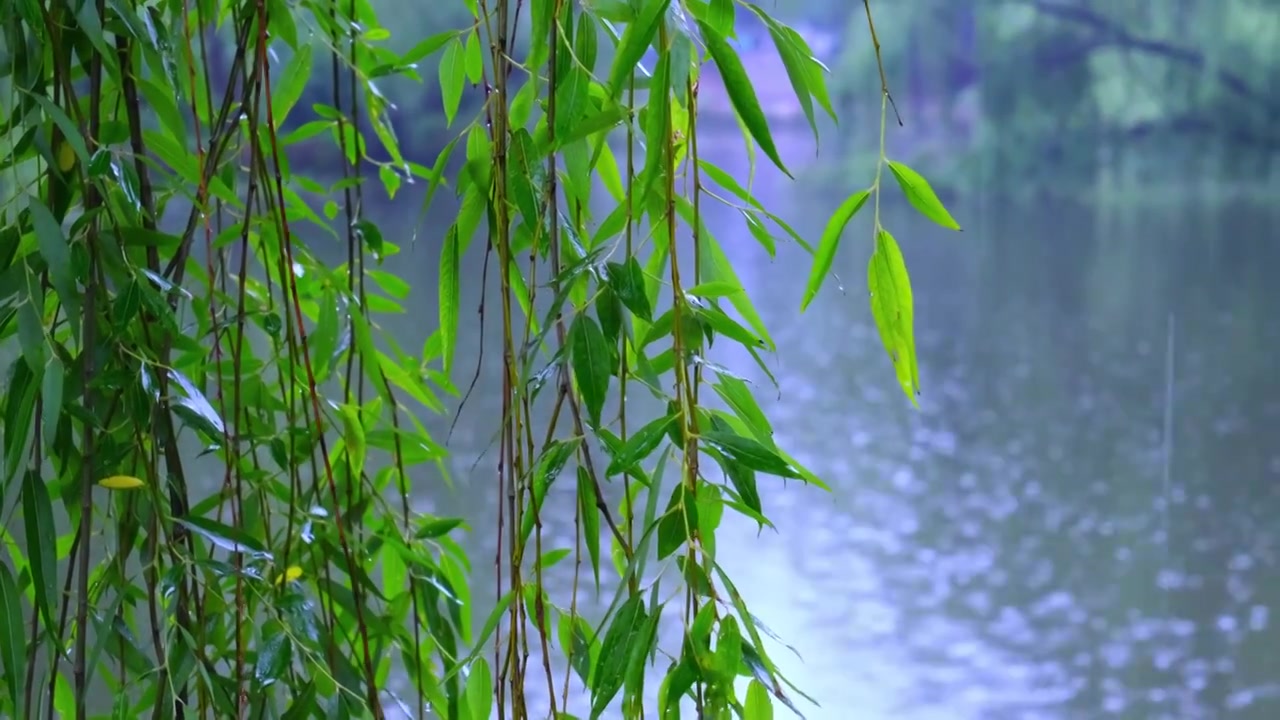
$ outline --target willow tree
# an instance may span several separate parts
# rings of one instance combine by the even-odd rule
[[[879,222],[880,192],[889,173],[922,214],[957,228],[920,175],[883,155],[869,186],[851,193],[814,247],[698,151],[698,76],[715,64],[747,140],[784,167],[746,72],[731,43],[736,16],[752,12],[767,28],[809,124],[831,110],[822,67],[801,36],[748,2],[687,0],[460,0],[470,22],[395,54],[381,44],[391,35],[368,2],[4,0],[4,218],[0,236],[0,326],[8,365],[3,401],[3,482],[5,561],[0,567],[0,712],[12,717],[88,717],[93,697],[111,698],[113,717],[383,717],[394,707],[412,717],[525,718],[535,698],[560,718],[617,708],[627,717],[672,717],[691,702],[701,716],[769,717],[775,700],[795,707],[800,692],[778,674],[745,599],[716,561],[713,537],[725,511],[766,524],[760,475],[820,481],[779,447],[746,382],[703,361],[712,340],[743,345],[756,357],[775,345],[703,217],[709,183],[721,186],[764,237],[788,237],[815,257],[803,304],[819,291],[846,223],[869,201],[876,210],[868,277],[873,315],[907,396],[918,393],[910,285],[896,240]],[[471,607],[494,581],[457,544],[462,520],[411,512],[409,496],[434,489],[444,451],[410,407],[442,412],[469,372],[457,366],[463,257],[482,252],[500,286],[503,400],[492,477],[504,499],[493,519],[503,557],[488,621],[473,629]],[[420,355],[405,351],[379,326],[388,313],[404,312],[409,286],[380,263],[397,253],[364,199],[414,180],[455,193],[461,203],[439,251],[439,323]],[[416,76],[420,63],[435,62],[444,114],[457,135],[432,162],[417,163],[398,150],[395,113],[376,85],[386,76]],[[578,593],[544,584],[544,567],[570,553],[595,576],[618,573],[604,619],[589,623],[578,610]],[[549,548],[538,514],[552,482],[576,484],[578,536],[571,547]],[[333,183],[291,169],[327,135],[337,150]],[[329,233],[348,253],[336,268],[296,239],[300,230]],[[638,393],[666,409],[642,423],[625,421]],[[457,116],[465,84],[484,88],[475,118]],[[299,103],[322,63],[327,102]],[[659,649],[661,619],[680,623],[682,643]],[[590,702],[574,707],[567,690],[574,675]],[[216,467],[211,493],[192,478]],[[893,103],[881,82],[882,127]]]

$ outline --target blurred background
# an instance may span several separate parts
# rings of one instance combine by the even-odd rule
[[[1280,606],[1280,291],[1271,281],[1280,265],[1280,2],[1269,0],[898,0],[872,3],[890,86],[904,125],[890,127],[887,152],[931,179],[965,231],[951,234],[920,219],[888,187],[884,224],[898,237],[913,277],[923,396],[914,411],[897,387],[867,307],[865,279],[871,239],[869,212],[851,224],[824,291],[804,315],[797,309],[810,258],[792,243],[766,253],[733,210],[704,201],[710,223],[781,347],[768,361],[779,390],[742,354],[722,349],[714,360],[755,381],[783,445],[833,486],[834,494],[761,482],[765,508],[778,533],[725,519],[719,554],[761,620],[782,638],[774,658],[821,706],[797,701],[809,720],[1219,719],[1272,720],[1280,716]],[[880,83],[860,1],[762,0],[761,7],[801,31],[826,65],[840,125],[824,121],[816,144],[763,27],[739,7],[737,43],[795,183],[763,164],[752,186],[762,203],[815,242],[834,207],[874,177]],[[478,385],[449,443],[455,454],[452,487],[434,477],[419,478],[420,508],[474,518],[469,547],[478,568],[492,558],[493,456],[487,454],[499,413],[496,324],[465,323],[459,367],[470,368],[487,344]],[[423,220],[420,181],[385,202],[366,192],[366,212],[403,251],[390,269],[412,282],[411,313],[380,321],[404,347],[423,342],[434,328],[438,239],[454,208],[446,191]],[[424,61],[413,78],[379,81],[409,160],[428,166],[480,106],[482,91],[468,88],[461,122],[445,125],[433,61]],[[458,1],[371,0],[398,51],[465,22]],[[753,171],[723,93],[709,68],[702,88],[701,152],[738,178]],[[482,253],[472,252],[464,286],[464,312],[497,293],[481,285]],[[318,174],[337,167],[326,142],[292,160],[295,171]],[[572,497],[560,496],[548,532],[572,534]],[[328,73],[319,66],[300,109],[329,99]],[[346,251],[319,238],[315,249],[341,263]],[[423,417],[443,439],[451,417]],[[554,568],[567,589],[570,563]]]
[[[716,360],[754,380],[784,446],[834,486],[832,495],[797,486],[761,488],[776,533],[726,519],[719,551],[759,618],[796,652],[775,646],[774,656],[820,707],[797,701],[809,720],[1219,719],[1272,720],[1280,714],[1280,596],[1280,291],[1272,281],[1280,262],[1280,2],[1268,0],[900,0],[872,3],[889,81],[904,126],[890,128],[887,154],[916,168],[934,183],[965,231],[955,235],[917,218],[889,189],[885,224],[899,238],[914,280],[923,393],[918,412],[901,395],[871,321],[865,286],[871,218],[851,223],[824,292],[803,316],[797,309],[810,258],[787,242],[771,258],[731,209],[704,202],[716,233],[781,348],[768,362],[781,387],[776,391],[745,355],[724,351]],[[875,165],[879,82],[861,3],[844,0],[764,0],[761,7],[800,30],[826,65],[840,125],[824,124],[816,144],[763,28],[740,7],[737,43],[796,182],[761,163],[752,186],[760,201],[813,241],[844,196],[871,183]],[[478,567],[492,558],[492,436],[498,415],[496,329],[475,323],[465,341],[460,368],[475,362],[482,335],[488,348],[479,383],[449,444],[456,454],[454,488],[424,478],[422,506],[475,518],[470,544]],[[437,231],[453,211],[444,192],[424,222],[417,222],[421,187],[406,187],[390,206],[370,212],[406,250],[396,269],[414,283],[413,315],[382,322],[411,346],[434,327]],[[382,85],[410,159],[429,166],[459,127],[445,128],[433,65],[423,63],[420,82],[399,78]],[[751,171],[737,126],[710,69],[701,90],[703,154],[741,179]],[[451,3],[373,0],[400,50],[462,21]],[[481,254],[473,252],[464,312],[497,290],[480,288]],[[572,497],[558,497],[565,510],[548,531],[572,534]],[[479,108],[480,91],[469,89],[463,107]],[[317,73],[316,102],[330,93]],[[429,418],[443,436],[451,418]]]

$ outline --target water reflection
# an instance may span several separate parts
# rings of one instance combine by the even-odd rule
[[[924,397],[914,412],[897,388],[866,308],[864,281],[869,231],[851,231],[836,264],[846,294],[831,284],[803,317],[796,310],[808,259],[790,246],[770,260],[727,210],[713,223],[782,350],[771,366],[783,389],[774,393],[746,355],[723,350],[714,359],[754,379],[782,444],[834,486],[835,495],[761,478],[762,496],[778,534],[726,516],[718,552],[760,618],[803,657],[775,644],[773,658],[822,708],[798,702],[810,720],[1021,718],[1272,718],[1280,711],[1280,633],[1272,616],[1280,604],[1277,533],[1280,479],[1280,382],[1273,370],[1280,361],[1280,292],[1269,288],[1266,269],[1280,263],[1280,251],[1268,236],[1276,211],[1239,207],[1152,209],[1099,217],[1087,206],[987,209],[973,202],[954,209],[967,226],[964,236],[947,234],[890,206],[887,223],[901,240],[914,279]],[[469,542],[479,567],[491,558],[492,459],[470,466],[492,433],[497,401],[491,396],[473,398],[454,443],[464,493],[440,505],[484,520]],[[797,196],[764,170],[759,194],[811,238],[838,197]],[[547,535],[562,542],[573,536],[572,487],[552,490]],[[567,606],[574,567],[567,560],[550,572],[554,598]],[[708,145],[728,169],[742,172],[739,148]],[[1169,317],[1174,318],[1173,380],[1166,378]],[[1171,400],[1173,436],[1166,448],[1164,425]]]

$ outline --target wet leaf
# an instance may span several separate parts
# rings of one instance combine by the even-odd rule
[[[264,628],[263,635],[259,644],[257,660],[254,667],[254,679],[259,688],[265,688],[283,679],[291,661],[292,645],[289,634],[279,627],[269,630],[273,622]]]
[[[472,720],[489,720],[492,713],[493,695],[492,678],[487,660],[480,656],[472,664],[467,679],[465,690],[466,697]]]
[[[445,115],[447,126],[452,126],[454,120],[460,105],[462,94],[466,79],[465,54],[463,43],[456,39],[448,43],[438,66],[438,79],[442,97],[443,111]]]
[[[609,75],[609,87],[610,95],[613,100],[619,99],[628,84],[628,80],[636,70],[655,36],[669,4],[671,0],[647,0],[633,22],[629,22],[620,40]]]
[[[734,460],[753,470],[787,478],[802,478],[801,474],[776,453],[757,441],[728,432],[716,431],[701,432],[702,438]]]
[[[905,394],[915,403],[919,390],[919,380],[913,328],[913,295],[903,257],[896,241],[888,231],[882,230],[877,234],[876,247],[868,265],[868,285],[873,316],[884,346],[894,365],[898,380]]]
[[[51,501],[46,486],[37,471],[27,471],[24,476],[22,491],[23,515],[30,558],[30,562],[36,606],[44,620],[46,629],[51,632],[57,627],[54,622],[54,611],[59,602],[56,559],[57,533],[53,518]]]
[[[688,495],[685,485],[681,483],[674,487],[669,499],[667,507],[658,525],[658,538],[657,559],[661,560],[672,554],[689,541],[691,532],[698,528],[698,515],[696,501]]]
[[[5,685],[8,691],[8,696],[13,699],[17,717],[25,717],[20,690],[22,679],[25,675],[25,638],[23,632],[23,614],[20,602],[21,596],[7,564],[0,563],[0,664],[3,668]]]
[[[29,207],[39,250],[47,265],[51,284],[57,292],[60,300],[70,308],[78,309],[79,305],[77,287],[71,260],[70,247],[58,221],[43,202],[35,198],[30,198]]]
[[[173,520],[205,538],[215,545],[226,550],[237,553],[251,553],[270,558],[265,548],[259,541],[241,530],[216,521],[198,517],[187,517]]]
[[[612,370],[611,357],[605,336],[597,323],[584,313],[575,317],[569,333],[569,341],[571,349],[571,363],[575,379],[593,427],[599,427],[605,399],[608,392]]]
[[[600,543],[601,528],[600,521],[600,512],[597,506],[597,497],[593,483],[585,468],[579,466],[577,470],[577,485],[579,505],[583,526],[582,530],[590,561],[597,593],[599,591]]]
[[[313,58],[312,45],[304,42],[297,49],[280,76],[279,84],[273,84],[271,98],[272,110],[276,123],[282,127],[288,114],[301,97],[311,76]]]
[[[769,130],[767,119],[759,103],[755,90],[743,65],[737,54],[721,35],[706,23],[698,21],[702,37],[719,71],[732,106],[749,132],[764,152],[788,177],[793,177],[782,161]]]
[[[580,444],[579,437],[567,441],[553,440],[540,457],[534,473],[532,485],[533,505],[523,514],[520,535],[521,548],[526,544],[532,532],[546,496],[551,486],[558,478],[564,467]]]
[[[616,454],[606,470],[606,475],[613,477],[627,472],[637,463],[650,456],[658,446],[670,427],[676,420],[676,415],[668,415],[648,423],[633,434]]]
[[[622,687],[630,650],[644,627],[646,618],[642,596],[632,595],[620,606],[604,636],[598,662],[592,674],[592,695],[591,716],[592,720],[599,718]]]
[[[962,229],[942,204],[925,178],[909,167],[899,162],[889,161],[889,168],[912,206],[925,217],[945,228],[958,231]]]
[[[758,441],[766,445],[772,445],[773,430],[766,416],[756,401],[746,383],[740,379],[729,375],[721,375],[717,383],[713,385],[715,390],[733,410],[736,415],[744,422]]]
[[[839,245],[840,238],[846,226],[866,202],[870,194],[869,190],[864,189],[851,194],[837,209],[827,223],[816,251],[801,305],[801,311],[805,310],[816,295],[829,273]]]
[[[646,294],[644,273],[639,263],[633,255],[624,263],[610,262],[606,265],[609,285],[626,308],[646,322],[651,322],[652,318],[650,301]]]
[[[749,684],[744,705],[743,720],[773,720],[773,708],[771,699],[768,689],[758,680],[752,679]]]

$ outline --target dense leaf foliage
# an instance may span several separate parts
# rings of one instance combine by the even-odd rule
[[[11,2],[5,6],[4,219],[0,234],[0,339],[5,349],[2,485],[5,563],[0,563],[0,712],[14,717],[88,717],[92,689],[108,690],[114,717],[383,717],[392,706],[412,717],[529,717],[535,694],[560,718],[621,708],[624,717],[677,717],[681,701],[710,717],[771,718],[775,701],[797,709],[802,692],[776,671],[761,626],[715,556],[715,532],[726,510],[766,524],[767,475],[826,487],[779,445],[747,382],[706,358],[712,342],[741,344],[757,361],[775,345],[719,242],[701,220],[710,182],[732,196],[766,248],[788,237],[816,255],[805,306],[828,275],[844,227],[868,200],[876,208],[869,274],[871,309],[904,391],[914,400],[921,387],[912,328],[912,292],[901,250],[878,216],[886,168],[914,207],[943,227],[960,229],[921,175],[881,154],[873,183],[840,206],[815,249],[698,150],[698,78],[714,66],[749,142],[785,171],[766,116],[731,41],[737,14],[752,13],[767,26],[808,122],[831,110],[824,69],[800,35],[748,2],[688,0],[461,0],[462,26],[390,51],[391,32],[366,2]],[[479,254],[497,266],[503,373],[495,474],[502,559],[493,609],[479,629],[472,627],[473,591],[487,581],[457,540],[464,520],[414,512],[409,498],[439,485],[446,449],[423,427],[421,412],[444,412],[458,391],[462,286],[486,280],[468,276],[462,260]],[[420,351],[403,349],[378,321],[406,310],[411,288],[386,262],[402,251],[365,212],[365,197],[416,181],[457,194],[459,211],[439,239],[438,325]],[[416,74],[424,59],[436,58],[441,110],[452,137],[429,164],[405,157],[379,79]],[[578,610],[578,583],[566,603],[544,583],[543,571],[572,553],[602,593],[602,574],[617,573],[606,617],[592,624]],[[539,513],[554,483],[575,484],[577,543],[547,548]],[[325,136],[337,150],[338,180],[320,179],[291,170]],[[298,239],[302,227],[342,242],[348,259],[334,267]],[[306,104],[311,78],[328,62],[330,100]],[[626,408],[638,393],[666,410],[637,425]],[[669,617],[682,626],[680,647],[660,649],[658,626]],[[588,690],[584,708],[569,703],[570,674]],[[212,467],[221,481],[208,493],[193,478]],[[209,50],[230,47],[232,60],[221,74]],[[665,669],[654,706],[647,668]],[[882,133],[891,98],[881,86]],[[558,680],[550,656],[568,661]]]

